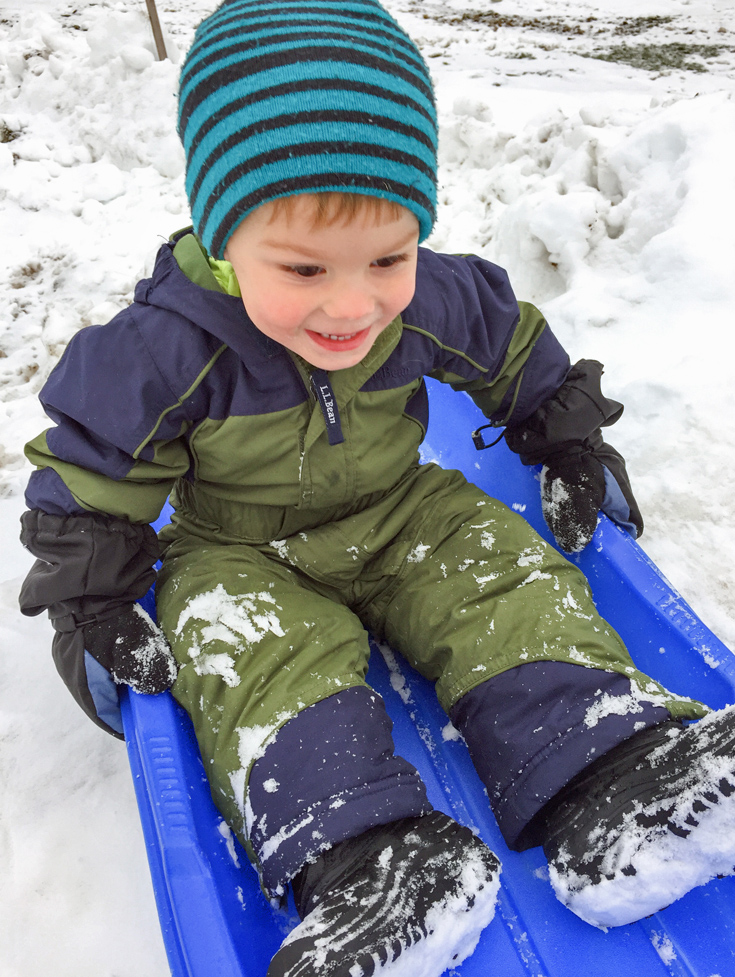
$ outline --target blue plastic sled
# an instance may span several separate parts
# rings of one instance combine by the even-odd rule
[[[453,738],[447,717],[438,705],[432,686],[387,649],[373,651],[368,679],[384,698],[393,722],[396,750],[420,770],[433,805],[474,828],[501,858],[503,869],[499,910],[472,957],[451,974],[461,977],[729,977],[735,976],[735,877],[714,881],[692,892],[666,910],[638,923],[604,932],[585,924],[562,906],[553,895],[540,848],[519,855],[506,849],[462,741]],[[274,912],[265,902],[248,859],[214,807],[188,717],[167,694],[151,697],[129,694],[123,704],[125,731],[165,945],[174,977],[264,977],[270,959],[296,918],[293,912]],[[589,579],[600,611],[622,635],[639,667],[675,692],[697,698],[716,708],[735,702],[735,657],[698,619],[634,541],[603,517],[592,542],[577,561]],[[475,451],[469,433],[485,421],[468,397],[431,383],[432,418],[423,458],[454,468],[523,515],[550,542],[540,510],[537,473],[525,468],[502,442],[488,451]]]

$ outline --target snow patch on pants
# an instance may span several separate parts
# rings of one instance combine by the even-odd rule
[[[236,687],[240,681],[232,658],[226,653],[221,651],[207,653],[206,646],[212,644],[226,644],[232,646],[237,656],[244,650],[261,641],[266,634],[271,633],[281,637],[286,635],[275,610],[281,610],[272,595],[265,591],[239,595],[230,595],[220,583],[214,590],[200,594],[188,601],[185,610],[180,614],[174,634],[179,637],[188,623],[193,620],[207,622],[192,639],[189,654],[199,675],[218,674],[229,687]]]

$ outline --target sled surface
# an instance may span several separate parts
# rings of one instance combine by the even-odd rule
[[[735,974],[735,877],[712,881],[645,921],[603,932],[583,923],[554,899],[541,849],[519,854],[507,851],[463,742],[455,737],[430,685],[389,649],[374,646],[368,680],[383,697],[394,724],[396,751],[418,767],[434,806],[475,829],[500,857],[503,867],[498,911],[473,955],[450,977],[731,977]],[[276,912],[266,904],[246,856],[215,809],[188,718],[168,693],[153,697],[129,693],[123,699],[125,733],[165,945],[173,977],[265,977],[269,960],[297,919],[293,911]],[[735,702],[735,657],[701,622],[634,541],[603,516],[591,545],[575,560],[588,577],[599,610],[621,634],[638,666],[675,692],[701,700],[716,708]],[[553,542],[541,516],[537,473],[527,468],[502,443],[485,451],[476,451],[469,434],[486,421],[469,398],[440,384],[430,383],[431,422],[424,448],[424,459],[462,470],[466,477],[523,515],[546,540]]]

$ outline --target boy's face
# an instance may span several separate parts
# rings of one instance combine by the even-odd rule
[[[377,218],[367,209],[350,220],[319,227],[313,227],[313,203],[307,197],[296,197],[292,212],[274,211],[268,203],[250,214],[235,230],[224,254],[233,266],[248,315],[259,330],[322,370],[337,370],[353,366],[366,356],[379,334],[409,303],[414,295],[419,228],[415,216],[403,207],[397,220],[387,209]]]

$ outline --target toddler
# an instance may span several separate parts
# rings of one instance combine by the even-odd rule
[[[582,574],[516,515],[453,471],[418,461],[428,418],[426,375],[469,394],[526,464],[541,464],[544,512],[562,550],[577,552],[590,540],[601,508],[636,536],[643,527],[621,458],[600,434],[623,410],[600,391],[601,364],[588,360],[573,365],[536,308],[516,300],[503,270],[477,257],[441,255],[422,248],[435,219],[437,126],[431,80],[417,48],[376,0],[228,0],[200,25],[180,75],[179,118],[193,222],[161,248],[151,278],[137,284],[134,303],[106,325],[77,333],[40,395],[54,426],[27,445],[33,465],[21,538],[38,558],[20,594],[23,613],[50,612],[56,665],[81,707],[106,731],[122,736],[116,684],[155,694],[169,687],[191,716],[215,802],[247,848],[267,897],[277,903],[292,884],[301,921],[273,959],[268,977],[389,973],[435,977],[467,956],[495,911],[498,859],[466,828],[431,808],[417,770],[395,753],[385,705],[366,683],[369,628],[436,684],[438,698],[466,742],[504,837],[513,850],[543,844],[556,892],[574,912],[596,925],[617,925],[656,910],[735,863],[735,723],[730,711],[708,715],[705,706],[674,695],[637,670],[617,634],[598,616]],[[661,893],[647,867],[663,844],[673,865],[670,889]],[[151,586],[158,557],[157,626],[134,604]],[[700,833],[715,822],[728,838],[715,858],[701,847]],[[170,494],[175,514],[157,538],[150,526]]]

